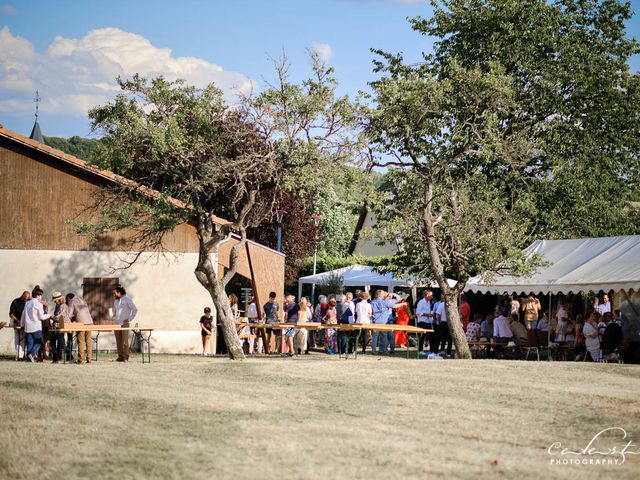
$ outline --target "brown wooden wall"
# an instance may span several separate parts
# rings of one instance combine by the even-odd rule
[[[126,244],[127,231],[110,234],[93,246],[87,237],[77,235],[72,226],[65,222],[69,219],[74,218],[84,207],[90,205],[93,196],[100,194],[101,180],[91,173],[63,163],[40,152],[10,143],[5,139],[0,138],[0,249],[121,251]],[[180,225],[166,240],[167,249],[177,252],[197,252],[198,245],[193,228],[187,225]]]
[[[49,155],[0,137],[0,249],[96,251],[122,251],[126,244],[128,233],[124,231],[109,234],[96,244],[92,244],[88,238],[76,234],[72,226],[65,223],[92,202],[93,196],[100,194],[100,188],[105,181],[92,173],[66,163]],[[284,291],[284,256],[257,244],[250,243],[241,253],[238,274],[252,279],[254,292],[258,295],[260,306],[266,302],[269,291],[276,291],[280,300]],[[165,246],[167,250],[182,253],[198,253],[198,243],[194,228],[188,225],[180,225],[166,239]],[[219,260],[220,265],[228,268],[231,248],[239,241],[234,238],[224,244]]]

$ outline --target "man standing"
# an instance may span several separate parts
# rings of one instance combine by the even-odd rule
[[[11,326],[14,327],[14,342],[16,353],[16,362],[23,356],[25,345],[25,335],[21,328],[20,329],[22,315],[25,307],[26,302],[30,299],[30,292],[24,291],[21,296],[13,300],[10,306],[9,315],[11,322]]]
[[[351,300],[353,295],[349,292],[346,294],[341,295],[341,299],[336,308],[336,312],[339,324],[353,324],[355,320],[355,307]],[[339,354],[346,354],[351,348],[352,339],[355,343],[355,332],[345,332],[341,333],[338,330],[339,348]]]
[[[264,314],[266,323],[272,325],[278,325],[278,316],[279,306],[276,301],[276,292],[270,292],[268,302],[264,304],[263,309]],[[275,335],[275,339],[274,343],[277,354],[277,337],[278,333],[272,329],[267,329],[267,336],[265,346],[265,353],[268,355],[271,351],[271,340],[273,335]]]
[[[50,319],[50,315],[43,310],[46,303],[40,302],[44,291],[37,285],[32,292],[32,298],[26,302],[21,318],[21,325],[26,335],[26,341],[27,357],[30,362],[34,362],[43,344],[42,327],[42,321]]]
[[[372,324],[387,324],[392,311],[392,306],[400,300],[397,294],[385,292],[384,290],[376,290],[376,298],[371,302],[372,314]],[[380,341],[380,354],[387,354],[388,335],[386,331],[373,331],[372,342],[372,354],[376,353],[379,339]]]
[[[56,331],[50,334],[50,344],[53,363],[58,363],[62,358],[65,348],[64,334],[57,331],[63,323],[70,321],[70,319],[68,307],[65,302],[65,298],[62,293],[58,291],[54,291],[52,295],[52,299],[55,305],[53,316],[53,321],[52,328]]]
[[[417,327],[430,330],[434,330],[433,322],[434,316],[432,309],[431,302],[433,297],[433,293],[430,289],[423,292],[423,298],[417,303],[416,312],[418,322]],[[431,353],[438,353],[438,344],[437,337],[434,332],[428,334]],[[424,334],[419,334],[418,348],[419,354],[424,355]]]
[[[524,312],[525,325],[527,329],[535,329],[539,317],[539,313],[542,307],[540,302],[531,292],[528,297],[523,300],[521,308]]]
[[[602,314],[613,311],[611,309],[611,305],[608,294],[604,294],[603,297],[603,302],[601,308],[601,312]]]
[[[128,328],[137,314],[138,310],[134,303],[126,294],[126,290],[122,287],[116,287],[113,291],[114,296],[115,318],[115,324],[119,325],[124,328]],[[115,361],[123,362],[127,362],[129,358],[129,344],[128,340],[129,334],[129,330],[119,331],[114,331],[117,347],[118,357]]]
[[[72,321],[85,325],[89,325],[94,324],[88,307],[82,298],[69,293],[67,296],[67,303],[69,311],[69,315]],[[78,340],[78,358],[76,361],[77,364],[82,364],[85,356],[85,346],[86,348],[86,363],[91,363],[92,349],[92,340],[91,331],[87,330],[88,331],[79,331],[77,336]],[[126,358],[128,359],[128,349]]]

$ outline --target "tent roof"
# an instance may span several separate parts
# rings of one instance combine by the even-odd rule
[[[325,282],[331,278],[337,276],[342,277],[343,281],[343,286],[357,286],[374,285],[399,287],[414,286],[423,286],[426,284],[412,277],[405,279],[396,278],[392,273],[380,273],[375,271],[374,267],[356,264],[338,269],[304,277],[299,278],[299,285],[306,284],[317,284]],[[456,282],[448,279],[449,285],[454,286]],[[431,287],[438,288],[437,283],[431,283]]]
[[[590,238],[563,240],[538,240],[525,249],[524,253],[528,256],[538,253],[550,265],[541,267],[530,277],[519,277],[507,275],[497,275],[491,284],[485,283],[479,275],[468,281],[465,291],[485,293],[550,293],[554,294],[584,291],[640,290],[640,236],[620,236],[616,237]]]

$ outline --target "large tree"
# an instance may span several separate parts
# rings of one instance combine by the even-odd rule
[[[129,81],[118,80],[123,91],[114,101],[90,111],[94,130],[103,136],[91,160],[128,180],[110,186],[92,208],[93,220],[78,225],[81,231],[95,235],[112,230],[125,229],[132,231],[130,250],[136,252],[128,263],[134,263],[144,251],[164,252],[163,239],[180,223],[194,226],[199,243],[199,257],[195,272],[197,279],[211,295],[232,359],[244,359],[225,288],[237,270],[239,254],[247,239],[247,230],[271,216],[278,205],[276,192],[302,188],[305,172],[321,173],[325,169],[334,169],[350,160],[357,144],[350,127],[355,120],[354,108],[349,99],[335,95],[337,85],[330,69],[324,66],[316,56],[312,56],[313,76],[299,85],[288,81],[286,61],[276,62],[277,81],[257,96],[241,98],[237,105],[229,106],[222,100],[222,92],[212,85],[199,89],[177,81],[171,82],[161,77],[150,80],[135,76]],[[218,271],[218,259],[222,244],[234,233],[241,239],[231,251],[230,268],[221,276]]]
[[[618,2],[477,0],[451,0],[435,5],[433,18],[412,20],[413,29],[437,38],[433,53],[425,54],[419,63],[408,64],[401,55],[382,53],[376,67],[383,77],[372,84],[374,104],[369,130],[378,146],[387,155],[380,162],[396,169],[390,175],[395,185],[380,216],[388,235],[400,239],[404,248],[394,263],[399,268],[413,265],[414,274],[433,272],[445,296],[448,322],[459,357],[469,357],[457,309],[457,297],[471,274],[506,270],[525,273],[535,265],[525,263],[520,251],[534,235],[556,236],[614,234],[638,230],[628,217],[635,214],[622,203],[637,186],[638,79],[628,71],[627,59],[638,50],[635,41],[627,39],[624,24],[630,15],[628,6]],[[444,280],[448,274],[460,282],[451,289]]]
[[[594,0],[450,0],[437,5],[431,19],[417,18],[411,21],[415,31],[438,38],[431,61],[448,61],[454,59],[467,68],[477,66],[486,72],[493,62],[499,62],[513,82],[514,97],[517,107],[506,121],[514,131],[526,126],[536,147],[521,174],[539,177],[536,201],[538,212],[538,234],[550,238],[631,234],[640,232],[638,209],[628,208],[627,200],[638,198],[640,185],[639,134],[640,77],[629,69],[629,58],[640,52],[638,42],[630,37],[625,25],[632,17],[631,3],[617,0],[598,1]]]

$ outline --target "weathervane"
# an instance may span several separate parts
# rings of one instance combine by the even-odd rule
[[[36,98],[35,96],[34,101],[36,104],[36,110],[35,115],[36,119],[38,119],[39,113],[39,103],[41,99],[40,95],[39,97],[39,92],[40,91],[36,90]]]

